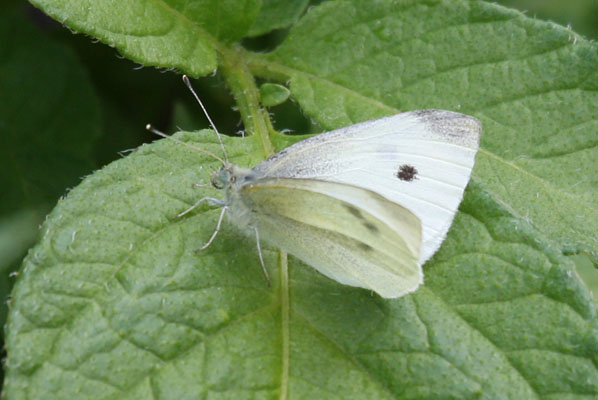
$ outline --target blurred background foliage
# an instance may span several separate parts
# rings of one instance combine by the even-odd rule
[[[514,8],[524,12],[527,16],[539,19],[552,21],[558,24],[571,27],[571,29],[589,39],[594,40],[598,39],[598,1],[594,0],[571,0],[567,1],[561,0],[498,0],[497,3],[507,7]]]
[[[142,67],[119,56],[117,51],[84,35],[76,35],[23,1],[4,0],[0,5],[0,148],[0,266],[0,298],[4,300],[0,305],[0,323],[4,324],[9,296],[15,273],[27,251],[35,242],[39,226],[58,199],[79,183],[82,177],[125,154],[128,150],[156,139],[143,128],[149,121],[163,131],[171,133],[178,129],[195,130],[209,127],[204,117],[176,73]],[[499,4],[525,12],[527,16],[551,21],[566,26],[592,40],[598,39],[598,0],[499,0]],[[242,129],[231,97],[216,75],[193,82],[219,130],[233,135]],[[304,133],[314,129],[290,100],[270,109],[277,128]],[[284,37],[287,31],[281,30],[244,41],[244,45],[252,50],[265,51],[274,48]],[[582,254],[574,256],[580,274],[589,286],[598,291],[598,277],[589,259]]]

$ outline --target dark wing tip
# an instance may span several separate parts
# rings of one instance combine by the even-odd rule
[[[476,118],[463,114],[451,111],[431,109],[411,111],[419,120],[429,126],[432,131],[445,139],[446,141],[455,143],[475,149],[479,147],[482,129],[481,122]]]

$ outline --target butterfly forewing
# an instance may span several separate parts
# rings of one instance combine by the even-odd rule
[[[419,219],[410,211],[374,192],[351,185],[305,179],[260,179],[241,188],[241,197],[244,204],[251,212],[261,236],[270,243],[292,254],[327,276],[344,284],[370,289],[387,298],[399,297],[414,290],[422,283],[423,275],[418,262],[421,243],[421,227]]]
[[[418,110],[354,125],[318,135],[298,143],[274,155],[254,168],[255,173],[262,177],[273,177],[315,179],[356,185],[373,191],[410,210],[421,220],[423,243],[418,262],[423,263],[438,249],[446,234],[463,196],[463,192],[469,180],[479,142],[481,125],[476,119],[459,113],[437,110]]]

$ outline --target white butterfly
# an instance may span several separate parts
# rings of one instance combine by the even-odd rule
[[[463,192],[469,180],[481,134],[481,123],[475,118],[454,112],[438,110],[418,110],[361,123],[321,134],[299,142],[275,154],[250,170],[225,161],[212,178],[212,185],[226,192],[225,199],[206,197],[201,199],[183,215],[205,201],[223,207],[216,230],[203,249],[213,242],[227,211],[233,223],[243,229],[255,232],[262,266],[263,262],[259,245],[260,238],[298,258],[323,274],[343,284],[372,290],[386,298],[396,298],[416,290],[423,281],[422,264],[434,254],[444,239],[463,196]]]

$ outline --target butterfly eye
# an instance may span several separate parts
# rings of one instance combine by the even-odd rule
[[[211,179],[212,186],[218,189],[223,189],[227,188],[230,184],[234,182],[234,177],[231,173],[231,171],[223,167],[214,173]]]
[[[223,189],[225,185],[224,184],[221,180],[220,180],[218,175],[216,175],[212,177],[211,182],[212,186],[217,189]]]

